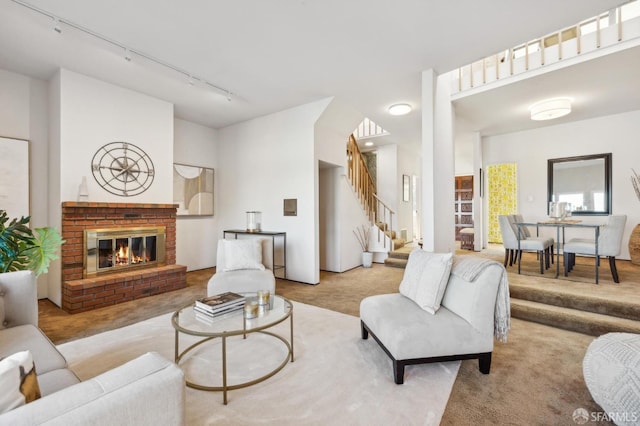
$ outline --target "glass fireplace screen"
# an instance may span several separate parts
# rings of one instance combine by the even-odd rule
[[[126,269],[161,264],[165,263],[165,227],[139,227],[135,228],[95,229],[85,231],[85,239],[84,276],[88,277],[102,273],[117,272]]]

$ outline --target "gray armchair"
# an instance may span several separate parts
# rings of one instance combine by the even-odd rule
[[[596,257],[596,243],[595,239],[574,238],[565,243],[563,248],[564,258],[565,277],[572,270],[575,265],[575,258],[576,254],[595,256],[595,261],[599,266],[600,256],[608,256],[610,267],[613,279],[615,283],[619,283],[619,278],[614,258],[620,254],[622,239],[626,222],[627,215],[610,215],[607,223],[603,228],[599,235],[598,242],[598,253]],[[596,283],[599,278],[596,274]]]

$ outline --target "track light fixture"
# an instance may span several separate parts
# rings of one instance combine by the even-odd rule
[[[54,25],[53,30],[58,33],[62,33],[61,21],[66,26],[82,32],[111,45],[124,50],[124,59],[128,61],[132,61],[132,54],[133,54],[157,65],[172,70],[189,78],[189,84],[195,83],[196,80],[211,88],[220,94],[225,95],[230,102],[234,94],[230,90],[220,87],[181,68],[156,58],[143,52],[129,48],[122,43],[116,41],[78,24],[56,16],[52,13],[32,5],[21,0],[11,0],[12,2],[52,19]]]
[[[56,17],[54,15],[53,20],[53,25],[54,23],[53,30],[56,32],[60,34],[62,33],[62,29],[60,25],[60,20]]]

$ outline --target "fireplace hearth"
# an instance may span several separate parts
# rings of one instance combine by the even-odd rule
[[[95,202],[62,202],[62,236],[66,242],[62,245],[61,263],[62,309],[71,314],[129,301],[186,287],[186,266],[176,264],[176,204],[150,204]]]

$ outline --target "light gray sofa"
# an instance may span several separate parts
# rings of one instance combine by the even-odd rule
[[[84,382],[80,381],[67,366],[66,360],[55,346],[37,326],[38,322],[37,289],[35,277],[30,270],[0,274],[0,358],[25,350],[31,351],[36,369],[41,398],[0,415],[0,425],[130,425],[183,425],[185,416],[185,385],[183,372],[174,364],[156,353],[147,353],[127,363]]]
[[[412,300],[399,293],[371,296],[362,300],[360,307],[361,328],[362,338],[367,339],[370,333],[392,360],[395,384],[403,384],[405,365],[479,358],[479,370],[486,375],[490,370],[494,336],[496,332],[496,305],[498,297],[502,297],[506,327],[503,332],[507,331],[509,319],[508,285],[504,266],[497,262],[471,256],[455,256],[440,308],[433,314],[422,309]],[[471,274],[462,271],[462,265],[466,265],[465,270]],[[503,292],[499,295],[501,285]]]

